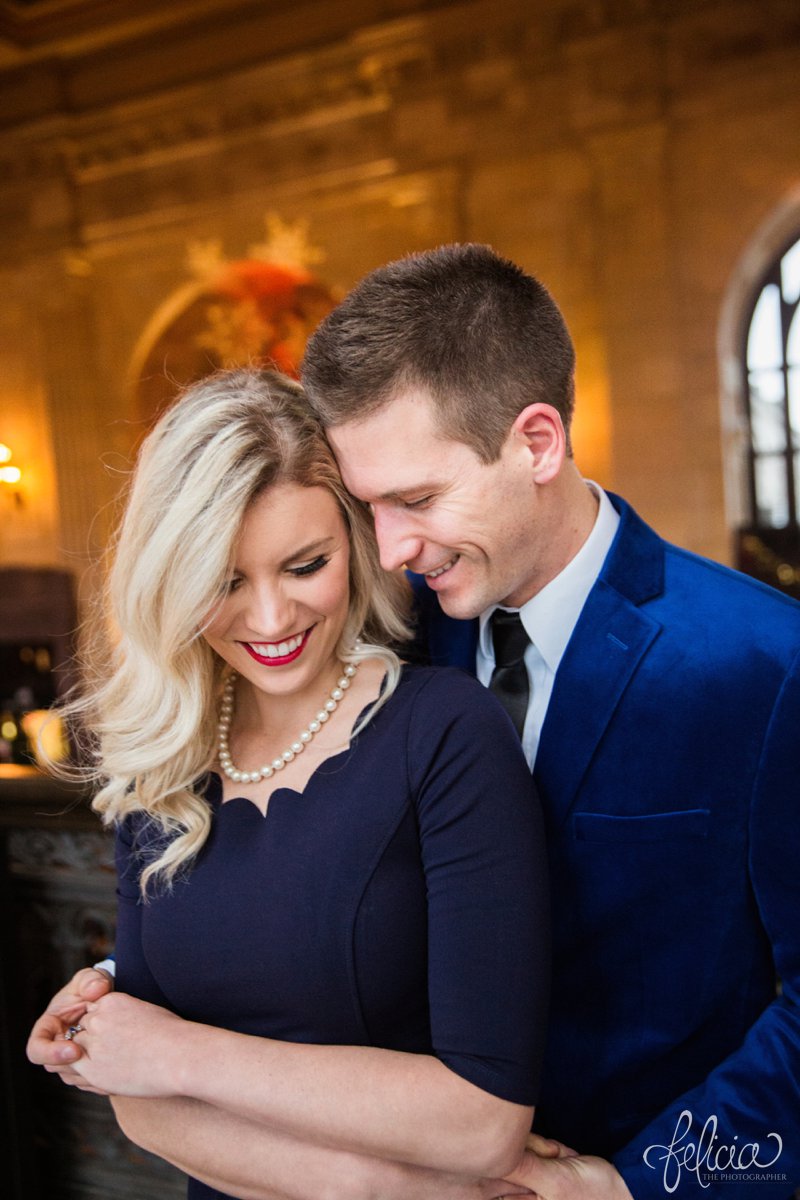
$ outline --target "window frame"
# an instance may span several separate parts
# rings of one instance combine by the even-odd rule
[[[800,430],[794,440],[792,434],[790,399],[790,365],[788,359],[788,340],[793,321],[799,319],[800,296],[792,302],[786,300],[782,281],[781,268],[784,258],[796,246],[800,246],[800,231],[795,230],[791,236],[785,239],[753,290],[746,319],[743,323],[740,356],[743,386],[744,417],[747,431],[746,464],[750,528],[757,531],[780,530],[796,534],[800,528],[798,476],[800,472]],[[788,518],[787,524],[779,526],[765,522],[760,517],[757,471],[757,460],[769,453],[756,450],[753,428],[753,410],[751,380],[752,371],[748,359],[748,344],[755,314],[765,289],[772,285],[777,286],[779,298],[781,363],[779,368],[783,386],[783,429],[785,444],[783,452]],[[800,361],[795,366],[800,369]]]

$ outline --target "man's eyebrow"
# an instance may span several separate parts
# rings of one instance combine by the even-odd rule
[[[374,500],[381,501],[401,501],[406,500],[411,497],[422,497],[440,490],[441,485],[432,481],[430,482],[422,482],[406,488],[393,489],[377,496]]]

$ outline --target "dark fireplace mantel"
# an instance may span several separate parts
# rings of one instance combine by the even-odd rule
[[[57,1078],[27,1063],[24,1051],[29,1028],[53,994],[80,968],[100,959],[113,947],[115,911],[112,840],[89,805],[89,797],[79,788],[55,781],[33,768],[0,764],[0,1063],[2,1074],[2,1120],[10,1145],[0,1167],[0,1194],[12,1200],[172,1200],[185,1195],[185,1177],[133,1145],[119,1132],[106,1099],[65,1086]]]

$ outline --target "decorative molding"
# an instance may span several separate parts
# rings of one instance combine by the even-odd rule
[[[44,179],[61,177],[68,173],[68,161],[61,127],[58,132],[48,134],[31,143],[17,134],[10,136],[0,135],[0,174],[4,181],[4,187],[9,190],[16,185],[27,185]],[[63,121],[58,121],[59,126],[63,127]]]
[[[220,196],[194,196],[190,202],[159,206],[153,205],[139,212],[97,220],[87,220],[80,231],[91,262],[97,263],[105,256],[117,257],[120,240],[133,251],[140,246],[149,252],[153,250],[155,236],[163,236],[163,246],[168,253],[174,252],[174,231],[183,229],[193,223],[217,225],[219,221]],[[277,208],[287,211],[294,207],[307,205],[310,196],[321,197],[347,190],[360,199],[365,188],[380,186],[386,189],[393,185],[398,164],[390,158],[375,161],[371,160],[326,171],[303,171],[299,168],[293,176],[272,180],[269,189],[270,202]],[[252,181],[237,188],[237,207],[240,212],[250,214],[255,222],[259,210],[263,208],[266,189],[263,185],[256,187]]]
[[[194,0],[188,5],[177,0],[165,5],[162,0],[0,0],[0,36],[19,52],[48,50],[61,55],[73,48],[82,52],[101,49],[149,34],[156,36],[169,28],[188,24],[205,14],[224,13],[237,0]]]
[[[498,74],[494,88],[500,93],[512,77],[518,86],[528,86],[541,73],[563,72],[562,53],[572,60],[572,87],[576,61],[580,63],[581,112],[605,106],[613,122],[624,122],[632,104],[642,107],[660,102],[670,70],[691,77],[693,87],[703,87],[702,70],[798,42],[800,38],[800,13],[769,6],[774,20],[764,20],[763,6],[744,0],[732,5],[724,21],[720,5],[685,5],[675,9],[663,0],[568,0],[551,6],[535,24],[524,9],[511,3],[489,22],[487,4],[436,7],[430,14],[376,24],[330,46],[231,71],[207,84],[192,84],[159,92],[157,80],[150,96],[87,113],[55,113],[0,134],[0,173],[7,183],[25,185],[60,175],[79,187],[117,177],[229,151],[256,138],[284,139],[385,114],[402,99],[439,91],[446,76],[464,75],[460,86],[446,90],[451,104],[467,103],[473,86],[487,88],[482,67],[503,62],[508,72]],[[632,51],[644,32],[648,53],[644,64]]]
[[[77,872],[113,870],[114,864],[113,842],[109,835],[101,833],[80,833],[60,830],[46,831],[39,828],[34,830],[14,830],[9,833],[8,848],[10,868],[16,873],[28,869],[43,870],[57,868],[68,868]]]
[[[405,44],[365,57],[350,46],[287,59],[246,70],[233,71],[220,83],[193,85],[140,101],[108,107],[99,113],[52,117],[4,134],[0,132],[0,172],[6,180],[27,183],[52,175],[65,175],[79,185],[205,155],[249,141],[254,135],[279,139],[384,112],[389,106],[392,80],[397,68],[423,51]]]
[[[387,110],[388,100],[364,81],[357,80],[338,88],[330,84],[321,92],[279,100],[257,100],[223,109],[178,117],[172,114],[146,125],[121,126],[77,138],[66,168],[78,184],[92,183],[130,172],[152,169],[178,161],[229,150],[255,136],[274,138],[292,138],[303,132],[338,123],[345,123]]]

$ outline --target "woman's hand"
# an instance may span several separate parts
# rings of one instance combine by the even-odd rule
[[[64,1083],[89,1091],[96,1090],[73,1071],[73,1063],[82,1056],[82,1051],[73,1039],[64,1038],[70,1025],[79,1022],[87,1010],[88,1005],[113,989],[113,980],[105,971],[92,968],[83,968],[52,998],[46,1010],[34,1024],[26,1048],[27,1057],[32,1063],[43,1066],[49,1072],[60,1075]]]
[[[73,1039],[82,1049],[82,1057],[72,1064],[72,1070],[94,1090],[111,1095],[146,1097],[164,1097],[178,1094],[178,1069],[181,1045],[190,1024],[167,1010],[122,993],[111,993],[87,1005]]]

